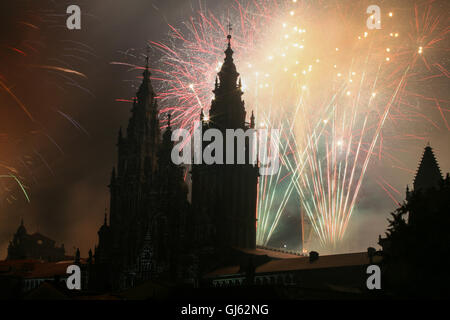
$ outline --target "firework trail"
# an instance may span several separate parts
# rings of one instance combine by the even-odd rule
[[[388,161],[399,168],[405,168],[394,154],[403,149],[402,141],[426,139],[420,130],[430,125],[439,130],[448,130],[448,101],[438,96],[429,96],[430,88],[439,79],[449,80],[445,56],[448,50],[449,21],[441,7],[446,5],[444,1],[420,1],[416,3],[380,4],[383,29],[370,31],[366,26],[368,2],[362,1],[304,1],[272,0],[252,1],[236,0],[226,3],[227,15],[220,16],[203,7],[180,27],[169,25],[170,33],[166,41],[149,43],[156,53],[162,56],[151,71],[162,104],[161,115],[171,113],[173,125],[191,130],[202,109],[207,113],[212,97],[212,85],[223,60],[228,22],[233,24],[233,37],[232,44],[238,69],[241,75],[247,112],[254,110],[259,127],[281,128],[281,169],[275,176],[260,176],[258,203],[257,244],[268,246],[288,203],[297,202],[298,213],[306,216],[316,242],[333,250],[342,242],[358,200],[358,196],[370,163],[376,161]],[[118,62],[135,71],[141,63],[133,63],[138,54],[131,50],[125,53],[128,62]],[[389,197],[393,195],[382,186],[390,183],[384,181],[381,185]],[[430,114],[439,114],[439,122]]]
[[[63,150],[54,134],[57,121],[66,121],[81,133],[89,135],[82,125],[71,116],[66,98],[76,90],[79,96],[84,94],[93,95],[87,88],[88,76],[79,69],[96,56],[92,47],[80,42],[62,38],[66,33],[56,31],[65,25],[66,16],[64,4],[57,4],[53,2],[34,4],[27,1],[18,1],[14,6],[14,10],[4,9],[10,13],[1,19],[0,28],[8,32],[0,40],[0,102],[2,106],[0,113],[0,205],[24,199],[29,202],[29,191],[31,182],[37,182],[34,170],[43,165],[51,172],[51,158],[55,155],[50,151],[54,148],[60,155],[64,154]]]

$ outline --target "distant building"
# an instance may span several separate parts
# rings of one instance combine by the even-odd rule
[[[64,245],[63,243],[60,247],[56,246],[55,241],[37,232],[32,234],[28,234],[22,219],[21,223],[8,247],[8,251],[7,260],[15,260],[34,259],[52,262],[60,261],[66,259]]]
[[[270,260],[261,263],[250,268],[238,265],[223,267],[206,274],[203,279],[209,286],[218,287],[265,286],[278,286],[284,289],[291,298],[301,298],[305,293],[310,294],[311,290],[325,292],[338,292],[356,294],[362,294],[367,292],[366,281],[368,277],[366,271],[369,265],[381,263],[382,258],[378,253],[370,251],[366,252],[321,256],[312,254],[308,257],[284,254],[276,255],[260,248],[259,252],[270,256]]]
[[[39,287],[46,282],[54,283],[66,289],[66,281],[68,277],[67,271],[68,265],[78,264],[82,270],[82,282],[81,286],[84,291],[87,287],[87,278],[84,276],[87,263],[86,259],[72,260],[74,259],[55,262],[48,262],[40,260],[30,259],[22,260],[8,260],[0,261],[0,299],[5,298],[9,298],[22,297],[29,292]]]

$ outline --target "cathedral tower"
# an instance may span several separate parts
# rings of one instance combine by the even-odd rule
[[[235,247],[242,248],[256,248],[256,214],[257,202],[258,166],[249,162],[248,156],[249,144],[247,139],[245,146],[246,164],[237,164],[236,158],[238,150],[234,154],[234,164],[217,163],[211,164],[192,164],[192,207],[196,216],[195,224],[198,246],[213,248],[218,250]],[[224,160],[226,157],[227,129],[239,129],[246,131],[254,128],[254,116],[250,118],[250,123],[246,122],[246,114],[241,83],[233,58],[233,51],[231,47],[231,35],[227,35],[228,43],[225,53],[225,59],[217,78],[213,92],[214,96],[209,113],[209,117],[205,117],[202,110],[200,119],[203,133],[209,129],[221,130],[223,140]]]
[[[188,242],[185,240],[187,215],[190,208],[187,199],[187,187],[184,181],[184,167],[173,164],[170,157],[172,148],[170,118],[168,127],[161,136],[157,103],[151,81],[147,58],[142,82],[133,101],[131,114],[125,136],[119,129],[117,146],[118,150],[117,169],[113,168],[109,185],[110,193],[110,222],[108,226],[106,218],[98,233],[99,241],[95,254],[97,279],[108,278],[96,287],[110,286],[113,290],[134,286],[137,281],[149,279],[150,275],[157,277],[173,278],[179,271],[180,264],[178,261]]]

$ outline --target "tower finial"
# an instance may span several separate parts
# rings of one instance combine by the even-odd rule
[[[227,37],[228,41],[228,45],[230,48],[231,44],[231,40],[232,36],[231,35],[232,29],[232,25],[229,21],[228,24],[228,33]]]
[[[144,81],[147,80],[150,76],[151,75],[149,71],[149,47],[147,44],[146,48],[145,61],[145,68],[143,73],[144,79]]]
[[[146,50],[146,69],[148,69],[149,65],[148,60],[149,62],[149,46],[147,43]]]
[[[142,102],[144,98],[148,95],[152,96],[153,99],[154,95],[154,92],[151,83],[150,79],[151,73],[149,69],[149,48],[147,45],[147,48],[145,58],[145,65],[144,70],[142,74],[143,76],[143,80],[141,84],[137,93],[137,100],[138,102]]]
[[[228,43],[227,48],[224,53],[226,54],[225,60],[225,64],[227,61],[232,62],[233,58],[232,60],[233,51],[231,48],[231,41],[232,35],[231,37],[232,26],[230,22],[228,24],[228,33],[227,37]],[[224,66],[225,65],[222,65],[222,70]]]
[[[168,129],[172,128],[171,127],[171,115],[169,112],[168,117]]]

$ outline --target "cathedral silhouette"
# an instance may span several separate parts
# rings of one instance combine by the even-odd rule
[[[198,164],[192,165],[192,204],[188,200],[188,187],[184,180],[185,167],[173,163],[170,158],[173,144],[171,140],[172,132],[169,115],[167,128],[161,136],[157,102],[151,82],[147,56],[143,79],[133,103],[126,136],[119,130],[117,146],[118,150],[117,168],[113,168],[109,185],[110,195],[109,225],[105,213],[105,220],[98,232],[99,241],[93,254],[90,250],[88,270],[90,287],[97,290],[108,289],[114,290],[128,288],[148,279],[164,279],[175,283],[184,282],[195,282],[205,273],[229,260],[235,247],[254,249],[256,245],[256,217],[258,170],[258,164]],[[227,35],[228,44],[225,54],[225,59],[215,84],[214,96],[208,118],[201,111],[200,120],[203,129],[214,128],[224,133],[226,129],[245,129],[254,128],[254,116],[247,122],[239,75],[233,61],[231,45],[231,35]],[[246,152],[250,146],[246,140]]]

